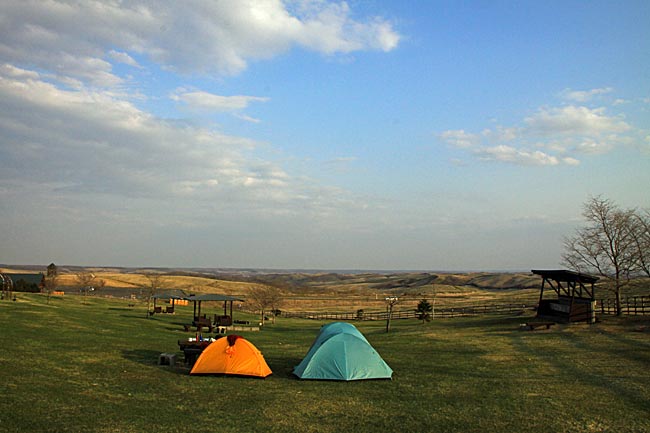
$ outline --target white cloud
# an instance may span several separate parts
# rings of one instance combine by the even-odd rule
[[[520,125],[509,126],[497,125],[492,128],[484,129],[480,134],[461,130],[450,130],[442,132],[439,137],[446,142],[470,152],[481,160],[526,165],[551,166],[563,164],[576,165],[580,163],[578,155],[601,155],[612,151],[618,146],[633,146],[638,140],[639,131],[634,129],[622,116],[610,115],[606,107],[591,108],[583,106],[570,105],[558,107],[546,107],[523,119]],[[590,91],[592,95],[607,93],[612,89],[607,88]]]
[[[493,130],[489,129],[485,129],[482,133],[483,137],[489,140],[506,141],[512,141],[518,138],[520,132],[519,128],[510,127],[508,128],[502,126],[498,126]]]
[[[122,63],[137,68],[141,68],[137,61],[128,54],[127,53],[114,50],[109,50],[108,56],[118,63]]]
[[[448,143],[460,148],[469,148],[474,146],[480,142],[480,136],[472,133],[468,133],[463,130],[448,130],[440,133],[440,138],[441,138]]]
[[[588,138],[583,141],[579,142],[575,147],[575,151],[582,154],[592,154],[594,155],[607,153],[612,150],[613,146],[610,142],[603,142]]]
[[[254,118],[250,116],[239,113],[234,113],[235,117],[236,117],[247,122],[254,123],[260,123],[261,121],[260,119]]]
[[[491,147],[484,147],[475,151],[479,158],[485,160],[511,163],[519,165],[536,165],[543,166],[548,165],[552,166],[560,164],[560,160],[556,157],[540,151],[535,151],[531,152],[515,148],[515,147],[504,145],[499,145]]]
[[[39,79],[40,75],[36,72],[23,69],[14,66],[10,64],[4,64],[0,66],[0,75],[17,79]]]
[[[345,201],[346,192],[338,190],[334,192],[303,179],[292,176],[275,162],[262,160],[255,156],[256,143],[251,140],[161,119],[142,111],[129,102],[109,92],[63,89],[38,79],[36,74],[4,65],[0,71],[0,134],[4,138],[0,150],[0,185],[16,193],[37,190],[54,200],[77,200],[84,197],[90,206],[99,202],[112,203],[118,210],[125,199],[137,200],[135,207],[142,206],[143,213],[173,202],[193,211],[183,217],[188,221],[208,220],[215,207],[234,215],[256,212],[292,214],[331,213],[336,206],[356,206],[352,200]],[[166,213],[158,218],[173,218]],[[184,210],[170,213],[175,217]]]
[[[266,102],[270,99],[266,97],[244,96],[240,95],[232,96],[224,96],[202,91],[186,91],[183,89],[178,89],[177,92],[171,95],[171,99],[184,103],[191,109],[202,111],[214,111],[221,112],[241,110],[246,108],[252,102]]]
[[[576,134],[592,136],[596,136],[607,133],[624,132],[630,129],[630,125],[620,118],[608,116],[605,113],[606,109],[604,107],[592,109],[582,106],[567,106],[557,108],[541,109],[532,116],[528,117],[524,120],[529,133],[534,134],[547,135],[567,135]]]
[[[350,8],[346,2],[328,4],[324,2],[308,2],[312,8],[304,15],[304,20],[298,26],[299,31],[296,35],[297,41],[302,45],[311,49],[328,54],[347,53],[366,48],[389,51],[397,47],[401,37],[393,29],[390,23],[380,18],[376,17],[365,22],[355,21],[350,18]]]
[[[131,54],[144,55],[173,71],[211,75],[236,74],[244,70],[250,61],[274,57],[296,46],[329,55],[365,50],[390,51],[398,45],[400,37],[389,22],[379,17],[370,17],[362,20],[353,18],[346,2],[334,3],[315,1],[292,3],[279,0],[196,0],[187,2],[159,1],[154,4],[144,0],[125,2],[108,2],[101,0],[43,2],[36,0],[4,1],[0,13],[0,59],[5,62],[47,70],[64,77],[71,77],[96,86],[120,85],[120,80],[112,71],[111,64],[104,58],[138,67]]]
[[[582,103],[587,102],[591,100],[595,97],[601,95],[607,94],[612,92],[613,90],[610,86],[605,88],[598,88],[589,90],[581,91],[569,89],[565,89],[561,94],[561,97],[565,99],[570,101]]]
[[[577,159],[570,157],[565,157],[561,160],[567,165],[576,166],[580,164],[580,161]]]

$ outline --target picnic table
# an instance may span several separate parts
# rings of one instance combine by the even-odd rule
[[[178,340],[178,344],[180,349],[184,354],[184,360],[186,365],[191,367],[196,361],[205,348],[209,346],[214,339],[204,340],[200,340],[192,339],[190,340]]]

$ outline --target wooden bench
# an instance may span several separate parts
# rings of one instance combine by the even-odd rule
[[[198,318],[198,320],[195,320],[193,323],[197,330],[197,332],[202,332],[203,328],[208,328],[209,332],[213,332],[214,327],[210,319],[206,318]]]
[[[184,356],[184,362],[186,366],[192,367],[202,352],[202,349],[198,348],[185,348],[184,350],[183,348]]]
[[[552,326],[556,324],[555,322],[528,322],[530,323],[523,324],[519,327],[522,329],[527,330],[534,330],[538,328],[544,327],[549,330]]]
[[[183,324],[184,331],[189,333],[192,329],[192,327],[196,327],[196,332],[202,332],[204,328],[208,328],[208,332],[213,332],[214,328],[214,325],[205,323],[196,323],[192,324]]]
[[[212,333],[214,329],[214,327],[211,323],[207,324],[200,323],[196,324],[197,333],[198,332],[202,332],[203,330],[203,328],[207,327],[209,333]]]

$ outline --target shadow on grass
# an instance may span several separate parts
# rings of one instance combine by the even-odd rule
[[[520,324],[530,321],[535,317],[528,315],[509,316],[497,315],[492,316],[479,316],[468,318],[462,318],[435,319],[437,320],[444,321],[444,325],[449,328],[463,330],[468,330],[473,328],[492,333],[499,333],[505,331],[510,331],[518,329]]]
[[[176,365],[172,366],[166,365],[158,365],[158,363],[161,352],[152,350],[142,349],[135,349],[131,350],[123,350],[122,353],[123,357],[128,360],[134,362],[147,366],[156,366],[169,373],[180,375],[187,375],[191,369],[184,364],[184,360],[182,355],[179,356]]]
[[[159,357],[161,352],[156,351],[152,350],[142,349],[131,349],[129,350],[123,350],[122,353],[124,358],[130,361],[135,362],[146,365],[157,365]]]
[[[265,359],[270,368],[272,369],[274,377],[279,378],[293,380],[299,380],[293,373],[293,369],[302,361],[301,357],[300,359],[291,357],[284,358],[280,357],[270,357]]]
[[[558,355],[548,356],[552,352],[549,348],[538,347],[533,344],[528,344],[520,338],[513,338],[512,342],[519,352],[530,358],[538,358],[543,357],[543,362],[550,364],[565,377],[570,378],[571,381],[578,382],[597,389],[602,389],[603,393],[608,392],[614,392],[618,398],[623,399],[630,405],[642,410],[647,410],[647,402],[632,388],[626,385],[617,375],[605,376],[591,369],[589,363],[577,363],[572,355],[570,350]],[[571,347],[575,353],[581,355],[596,350],[589,340],[575,334],[562,333],[556,336]],[[604,353],[609,352],[608,359],[627,358],[639,362],[647,362],[647,357],[640,355],[631,356],[622,354],[618,345],[614,344]]]

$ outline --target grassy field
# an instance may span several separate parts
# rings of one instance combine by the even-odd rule
[[[650,432],[650,336],[648,320],[606,318],[596,325],[558,325],[550,330],[520,331],[518,325],[530,318],[496,316],[438,320],[423,324],[415,320],[394,321],[391,333],[385,333],[383,322],[355,323],[395,372],[393,381],[329,382],[298,381],[291,371],[302,359],[323,323],[285,318],[259,332],[241,333],[261,350],[274,374],[266,379],[226,377],[190,377],[185,366],[166,367],[156,365],[160,352],[178,352],[177,340],[187,338],[181,324],[190,322],[192,307],[180,307],[177,315],[157,315],[147,320],[144,307],[128,308],[127,301],[73,296],[53,297],[48,305],[44,295],[18,294],[17,302],[0,301],[0,389],[0,432],[181,432],[210,431],[235,432],[566,432]]]

